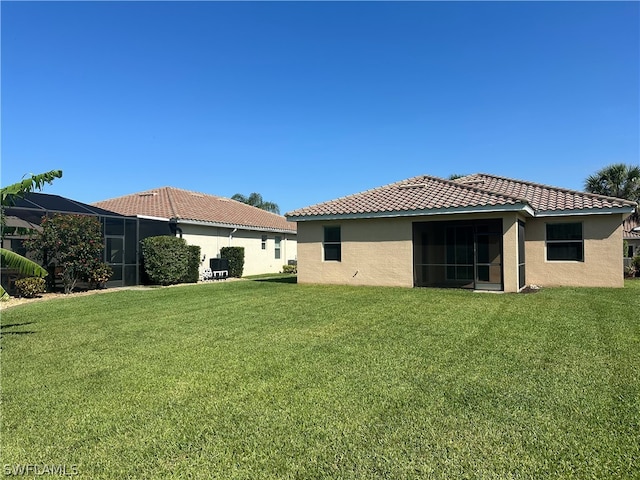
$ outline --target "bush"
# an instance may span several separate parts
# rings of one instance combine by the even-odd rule
[[[229,260],[229,276],[238,278],[242,277],[244,265],[244,247],[222,247],[220,251],[220,257]]]
[[[60,268],[65,294],[72,292],[79,280],[88,280],[93,269],[100,263],[103,252],[103,239],[100,222],[96,217],[84,215],[68,214],[55,214],[51,216],[44,216],[41,223],[42,230],[34,237],[25,241],[25,247],[34,253],[35,257],[50,269]],[[51,281],[55,281],[55,276],[51,274]]]
[[[282,273],[293,274],[297,274],[297,265],[283,265],[282,269]]]
[[[179,283],[187,277],[189,270],[189,258],[190,252],[184,239],[171,236],[156,236],[144,239],[141,243],[144,269],[151,282],[162,285],[169,285]]]
[[[200,254],[201,251],[200,246],[194,245],[187,245],[188,255],[188,269],[186,276],[182,280],[182,282],[187,283],[197,283],[199,278]]]
[[[637,255],[632,258],[631,262],[631,266],[634,270],[635,272],[635,276],[640,276],[640,255]]]
[[[113,274],[113,269],[107,264],[103,262],[96,262],[96,264],[91,270],[89,274],[88,279],[89,283],[96,288],[103,288],[106,283],[111,277]]]
[[[45,287],[46,283],[44,278],[34,277],[26,277],[28,278],[17,279],[15,283],[18,295],[21,297],[29,298],[33,298],[45,292]]]

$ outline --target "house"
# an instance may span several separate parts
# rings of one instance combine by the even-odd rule
[[[631,259],[635,256],[640,255],[640,218],[636,215],[631,215],[623,223],[623,238],[626,243],[625,260],[625,266],[631,264]]]
[[[103,253],[103,260],[111,266],[113,274],[107,285],[109,287],[139,285],[141,277],[141,259],[138,247],[140,240],[150,236],[170,235],[171,231],[166,224],[150,219],[139,219],[135,217],[129,217],[101,208],[56,195],[32,192],[20,197],[15,197],[11,206],[3,207],[7,222],[3,233],[2,246],[21,255],[28,255],[23,243],[33,230],[38,230],[43,217],[58,214],[92,215],[101,223],[105,238]],[[2,284],[7,285],[11,272],[2,269]]]
[[[201,274],[210,264],[211,259],[219,258],[221,248],[231,246],[244,247],[245,253],[244,275],[280,272],[283,266],[297,258],[296,243],[296,224],[289,222],[282,216],[227,198],[170,187],[162,187],[98,202],[92,205],[142,219],[151,219],[163,222],[170,227],[175,234],[185,239],[188,244],[200,246],[202,259],[200,270]]]
[[[298,282],[416,287],[449,287],[516,292],[526,285],[623,287],[622,222],[636,208],[634,202],[486,174],[473,174],[454,181],[423,175],[286,213],[288,219],[298,223]]]

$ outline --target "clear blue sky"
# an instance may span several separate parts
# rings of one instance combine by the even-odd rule
[[[284,212],[422,174],[446,177],[453,173],[485,172],[577,189],[588,175],[613,162],[640,165],[640,4],[636,2],[399,2],[1,2],[2,186],[14,183],[27,174],[62,168],[64,176],[43,190],[89,203],[156,187],[171,186],[223,196],[259,192]]]

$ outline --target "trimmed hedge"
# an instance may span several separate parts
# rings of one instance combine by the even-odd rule
[[[197,245],[187,245],[188,255],[188,270],[186,275],[182,282],[187,283],[197,283],[199,279],[199,267],[201,262],[200,257],[201,248]]]
[[[220,257],[229,260],[229,276],[238,278],[242,277],[244,266],[244,247],[222,247],[220,251]]]
[[[146,238],[141,241],[144,269],[149,279],[153,283],[163,285],[169,285],[179,283],[188,277],[190,262],[190,251],[184,239],[171,236],[156,236]]]

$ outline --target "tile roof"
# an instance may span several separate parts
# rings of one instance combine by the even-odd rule
[[[528,211],[531,215],[560,213],[569,210],[603,210],[620,209],[621,213],[632,208],[635,204],[630,201],[548,186],[484,174],[474,174],[451,181],[430,176],[423,175],[293,211],[286,214],[288,218],[300,221],[309,217],[356,217],[440,213],[452,213],[466,211],[520,210]]]
[[[640,229],[640,216],[636,215],[632,215],[623,221],[623,238],[627,240],[640,240],[640,231],[634,231],[635,227],[636,228]]]
[[[529,182],[480,173],[459,178],[455,181],[464,184],[473,184],[492,191],[510,195],[515,195],[526,199],[536,212],[548,212],[574,210],[625,208],[634,206],[635,203],[627,200],[599,195]]]
[[[282,216],[227,198],[170,187],[163,187],[94,203],[93,205],[125,215],[138,215],[180,220],[188,222],[199,222],[228,225],[232,227],[247,227],[251,229],[291,232],[296,232],[296,223],[289,222]]]

